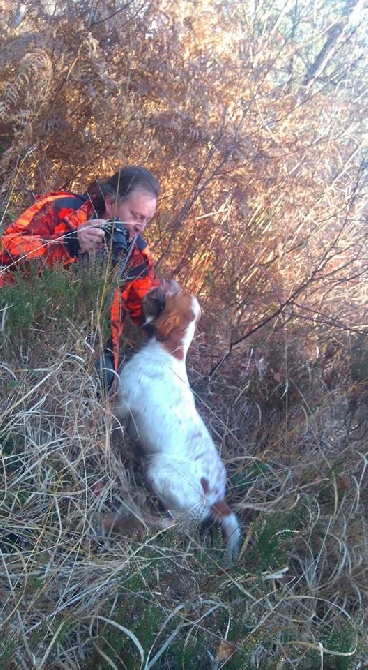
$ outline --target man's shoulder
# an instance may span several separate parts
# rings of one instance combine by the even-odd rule
[[[88,197],[83,195],[77,194],[70,192],[57,192],[54,194],[49,194],[55,196],[55,200],[53,202],[54,207],[58,212],[64,209],[77,210],[81,208],[88,201]]]

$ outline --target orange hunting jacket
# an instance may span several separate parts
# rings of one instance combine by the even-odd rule
[[[93,204],[88,197],[61,190],[40,198],[3,231],[0,249],[0,287],[14,280],[14,270],[24,267],[29,260],[37,259],[41,266],[51,267],[57,263],[61,263],[66,266],[77,261],[80,253],[76,231],[79,226],[88,220],[96,217]],[[118,367],[119,357],[119,340],[124,328],[126,312],[135,324],[140,325],[142,299],[151,288],[159,283],[154,274],[154,265],[145,241],[139,234],[130,250],[121,286],[114,290],[111,302],[110,314],[112,347],[115,371]]]

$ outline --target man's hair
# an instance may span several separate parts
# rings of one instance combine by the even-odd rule
[[[123,198],[129,196],[133,191],[137,189],[142,191],[148,195],[151,195],[157,199],[160,193],[160,187],[159,183],[152,173],[147,169],[141,166],[127,166],[121,168],[114,174],[110,177],[101,179],[97,178],[91,183],[86,192],[93,202],[95,210],[100,217],[103,213],[105,208],[105,197],[109,195],[113,197]]]

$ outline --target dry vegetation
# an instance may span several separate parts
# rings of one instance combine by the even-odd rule
[[[0,495],[0,670],[216,669],[307,670],[362,670],[368,667],[367,613],[367,407],[368,403],[367,282],[367,121],[367,22],[362,0],[344,0],[326,3],[211,0],[58,1],[34,0],[25,3],[1,1],[0,116],[1,228],[40,193],[61,187],[82,190],[93,176],[111,173],[119,164],[144,163],[160,178],[164,190],[158,215],[148,234],[160,275],[173,275],[199,295],[205,313],[189,358],[190,376],[199,406],[222,452],[229,471],[229,498],[245,529],[239,565],[227,573],[222,568],[223,542],[215,528],[206,538],[172,531],[149,533],[137,519],[140,509],[153,507],[121,427],[114,421],[112,400],[100,400],[93,366],[97,355],[85,340],[92,328],[105,330],[105,283],[91,268],[72,275],[61,270],[2,290],[0,296]],[[94,534],[100,515],[123,509],[127,517],[126,534],[98,540]],[[138,334],[132,327],[129,339],[136,345]]]

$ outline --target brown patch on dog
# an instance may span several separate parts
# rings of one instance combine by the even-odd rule
[[[220,518],[226,516],[228,516],[232,514],[232,512],[230,508],[227,503],[223,500],[222,500],[213,504],[211,509],[215,517]]]
[[[142,302],[142,318],[143,326],[155,323],[157,319],[165,308],[166,298],[174,295],[180,291],[180,285],[173,279],[168,280],[163,280],[158,286],[154,288],[145,295]]]
[[[207,479],[203,477],[201,477],[200,482],[202,486],[203,490],[203,491],[205,495],[209,493],[209,483]]]
[[[166,350],[176,358],[180,360],[184,359],[183,341],[188,326],[196,317],[192,305],[192,295],[181,290],[173,295],[169,295],[165,300],[165,308],[156,321],[154,325],[155,336],[158,341],[164,343]]]
[[[164,311],[157,320],[154,327],[155,329],[155,336],[158,341],[162,342],[166,341],[174,330],[179,330],[184,332],[185,326],[182,321],[182,316],[180,312],[174,311],[170,312],[166,307]]]

